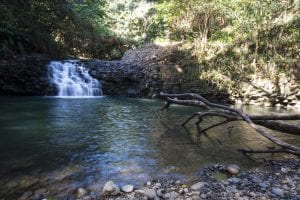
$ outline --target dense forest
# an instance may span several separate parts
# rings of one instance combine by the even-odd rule
[[[287,43],[299,43],[299,1],[295,0],[284,1],[234,0],[228,0],[224,1],[216,0],[207,1],[203,0],[186,0],[182,1],[176,0],[167,1],[159,0],[155,1],[135,0],[115,0],[111,1],[103,0],[45,0],[41,1],[31,0],[3,0],[0,7],[1,19],[1,53],[30,53],[34,52],[39,53],[68,55],[102,58],[119,58],[125,50],[133,46],[137,46],[146,42],[157,41],[182,41],[191,47],[198,58],[202,60],[217,53],[230,45],[244,43],[249,40],[249,49],[255,53],[253,62],[260,60],[259,54],[265,52],[268,57],[273,56],[277,59],[281,58]],[[281,49],[271,45],[278,35]]]

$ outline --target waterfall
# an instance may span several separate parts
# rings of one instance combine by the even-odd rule
[[[49,77],[56,86],[58,90],[58,94],[57,95],[62,97],[67,96],[85,97],[94,96],[102,96],[101,84],[99,81],[90,76],[87,69],[78,61],[62,61],[64,62],[56,61],[52,61],[49,65]]]

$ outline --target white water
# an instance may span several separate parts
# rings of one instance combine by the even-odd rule
[[[52,61],[49,65],[50,78],[56,86],[58,90],[58,97],[85,97],[100,96],[102,95],[101,84],[100,82],[89,75],[88,70],[81,64],[77,61],[65,61],[61,62],[57,61]]]

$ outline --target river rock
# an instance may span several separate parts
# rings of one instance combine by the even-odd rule
[[[163,197],[163,190],[161,189],[157,189],[157,191],[156,192],[158,197]]]
[[[102,193],[106,195],[118,195],[120,193],[120,189],[119,188],[113,181],[110,181],[106,183],[103,188]]]
[[[183,188],[179,188],[178,192],[179,194],[183,194],[184,193],[184,189]]]
[[[191,187],[191,190],[199,190],[208,185],[208,183],[204,182],[199,182],[195,184],[194,183]]]
[[[228,173],[232,175],[236,175],[239,174],[240,170],[240,167],[239,166],[234,164],[231,164],[227,166],[226,169]]]
[[[176,192],[172,191],[170,194],[170,198],[168,199],[173,200],[174,200],[180,195]]]
[[[159,188],[161,187],[161,183],[156,183],[155,186]]]
[[[280,188],[273,188],[272,191],[272,193],[278,196],[283,197],[284,195],[284,190]]]
[[[192,198],[192,200],[201,200],[201,198],[199,196],[195,195],[193,195]]]
[[[133,191],[134,187],[133,185],[124,185],[126,186],[122,186],[121,190],[126,193],[129,193]]]
[[[158,199],[157,194],[156,196],[156,191],[153,189],[149,189],[145,191],[145,196],[150,200],[154,200]]]
[[[86,190],[82,188],[78,188],[75,193],[75,196],[78,198],[82,198],[87,195],[87,191]]]

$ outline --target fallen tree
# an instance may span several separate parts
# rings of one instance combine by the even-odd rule
[[[171,104],[176,104],[183,105],[201,107],[206,111],[201,112],[197,112],[181,124],[184,126],[191,120],[196,117],[198,117],[198,121],[195,123],[198,125],[202,122],[204,117],[211,116],[215,116],[219,117],[224,118],[224,121],[214,124],[200,131],[200,132],[204,132],[217,126],[218,126],[235,121],[244,121],[248,123],[248,125],[261,135],[274,143],[280,147],[279,149],[254,150],[240,149],[238,150],[244,153],[283,153],[281,152],[289,153],[300,156],[300,147],[283,141],[273,136],[268,129],[276,130],[290,134],[300,135],[300,126],[298,125],[287,124],[277,120],[300,120],[300,114],[282,114],[260,115],[249,115],[237,109],[233,108],[223,105],[211,102],[206,99],[200,95],[195,93],[173,94],[160,93],[161,97],[165,98],[167,104],[161,109],[163,110],[168,109]],[[260,127],[264,126],[265,128]]]

